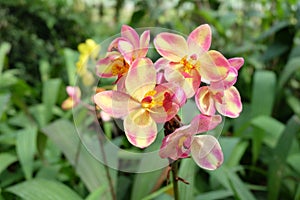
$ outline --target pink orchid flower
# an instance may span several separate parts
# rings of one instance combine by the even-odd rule
[[[156,123],[163,123],[169,120],[175,116],[179,110],[179,108],[186,102],[186,97],[183,90],[175,84],[169,83],[156,85],[156,71],[151,60],[147,58],[140,58],[135,60],[129,70],[125,80],[125,86],[126,92],[122,91],[106,91],[96,94],[94,98],[95,103],[104,111],[113,117],[118,118],[124,118],[124,129],[128,140],[135,146],[142,148],[149,146],[155,139],[157,134],[157,127]]]
[[[78,87],[68,86],[66,88],[67,93],[69,97],[63,102],[61,106],[63,110],[68,110],[76,106],[77,106],[80,101],[81,96],[81,92],[79,88]]]
[[[192,121],[189,125],[183,126],[177,129],[172,133],[168,135],[163,139],[159,154],[163,158],[169,158],[173,160],[176,160],[180,158],[186,158],[191,154],[195,162],[201,167],[209,170],[213,170],[219,167],[223,162],[223,155],[220,144],[216,138],[210,135],[195,135],[201,133],[214,129],[217,125],[221,123],[222,119],[220,115],[208,116],[202,114],[198,114]]]
[[[229,71],[229,64],[226,58],[220,53],[214,50],[209,50],[211,43],[211,28],[206,24],[198,27],[190,33],[186,41],[183,36],[171,33],[161,33],[156,36],[154,40],[154,44],[157,51],[164,59],[168,61],[168,64],[165,68],[165,78],[170,82],[177,82],[184,90],[188,98],[192,97],[200,86],[201,78],[211,81],[219,81],[226,77]],[[161,60],[160,62],[166,62]]]
[[[112,41],[108,48],[107,54],[105,58],[99,60],[97,64],[97,74],[101,77],[106,78],[118,76],[117,82],[118,90],[121,90],[125,88],[124,83],[125,78],[128,71],[134,60],[145,57],[148,51],[149,44],[150,38],[150,31],[144,31],[140,37],[134,29],[127,25],[123,25],[121,29],[121,36]]]
[[[199,88],[196,93],[195,98],[196,104],[199,109],[203,114],[210,115],[214,115],[216,111],[225,116],[233,118],[237,118],[242,110],[242,105],[240,95],[237,89],[233,86],[237,80],[238,70],[243,66],[244,62],[243,58],[233,58],[228,60],[231,66],[228,74],[226,78],[222,80],[215,82],[210,82],[210,86],[204,86]]]

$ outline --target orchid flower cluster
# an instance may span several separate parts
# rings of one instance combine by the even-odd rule
[[[201,114],[194,117],[190,124],[178,127],[171,133],[165,135],[159,152],[160,158],[167,158],[172,161],[191,156],[198,165],[204,169],[213,170],[219,167],[223,161],[223,154],[218,140],[213,135],[202,134],[217,127],[222,121],[221,115],[233,118],[238,117],[242,109],[241,99],[238,91],[234,86],[238,75],[238,71],[244,62],[243,58],[226,58],[218,51],[210,50],[212,34],[210,26],[205,23],[193,30],[186,39],[181,35],[165,32],[157,34],[153,40],[154,46],[161,57],[154,63],[147,55],[150,43],[150,31],[146,30],[140,36],[131,26],[123,25],[121,29],[121,36],[113,40],[109,46],[105,57],[98,60],[96,66],[97,75],[102,78],[109,78],[116,77],[115,88],[95,94],[93,98],[96,105],[111,117],[123,119],[124,131],[129,142],[136,147],[145,148],[152,144],[156,138],[158,132],[157,123],[166,123],[176,118],[179,111],[184,106],[188,99],[193,98]]]

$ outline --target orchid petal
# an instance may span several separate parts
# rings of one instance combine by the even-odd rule
[[[121,36],[127,39],[128,39],[129,42],[133,45],[134,49],[137,49],[139,46],[139,36],[135,30],[131,27],[127,25],[123,25],[121,29]]]
[[[164,70],[164,68],[169,67],[170,65],[170,61],[162,57],[158,59],[154,64],[154,66],[157,71]]]
[[[130,143],[137,147],[142,148],[144,148],[148,146],[152,143],[153,143],[156,137],[157,133],[157,128],[156,124],[149,114],[148,110],[143,109],[139,109],[132,112],[127,116],[125,117],[124,122],[124,127],[126,136]]]
[[[118,51],[118,44],[120,40],[124,40],[125,39],[121,37],[117,37],[119,38],[116,38],[112,41],[108,47],[107,51],[110,52],[114,51]]]
[[[110,77],[114,76],[112,70],[113,65],[122,65],[122,63],[117,63],[119,62],[118,59],[121,55],[119,52],[113,51],[115,52],[109,52],[105,58],[99,60],[96,67],[97,74],[101,77],[107,78]]]
[[[237,89],[233,86],[226,90],[224,90],[224,95],[222,99],[222,102],[218,101],[216,101],[216,105],[215,103],[216,108],[220,114],[233,118],[237,118],[242,110],[242,107],[241,98],[239,93]]]
[[[164,123],[168,121],[174,117],[178,112],[179,110],[179,106],[176,104],[172,102],[170,102],[171,107],[167,110],[164,109],[164,107],[154,107],[149,111],[151,116],[155,122],[160,123]]]
[[[125,61],[128,63],[132,63],[135,51],[137,50],[129,41],[125,40],[119,40],[118,47],[119,50],[124,57]]]
[[[226,77],[222,80],[215,82],[211,82],[210,87],[210,89],[216,91],[220,91],[225,90],[229,88],[235,84],[237,80],[238,72],[235,67],[230,67],[229,71]]]
[[[214,137],[210,135],[197,135],[199,136],[194,136],[191,147],[191,153],[192,157],[197,164],[199,166],[204,169],[210,170],[214,170],[221,166],[224,160],[222,150],[220,145],[217,139]]]
[[[188,37],[187,42],[189,46],[196,44],[200,46],[204,51],[208,51],[209,49],[210,48],[212,35],[210,27],[208,24],[203,24],[205,25],[201,25],[191,32],[189,36]]]
[[[67,98],[67,99],[63,101],[62,106],[61,104],[62,109],[67,110],[71,109],[76,106],[76,102],[71,97]]]
[[[151,90],[153,90],[156,84],[156,71],[151,60],[147,58],[141,58],[134,61],[131,68],[129,69],[125,82],[125,86],[127,91],[131,96],[140,101],[143,99],[145,94]]]
[[[229,64],[237,70],[238,70],[242,67],[244,63],[244,59],[241,57],[234,57],[236,58],[232,58],[228,59]]]
[[[141,36],[140,38],[139,45],[139,50],[138,48],[139,55],[136,57],[142,58],[140,57],[145,57],[148,51],[149,44],[150,38],[150,31],[148,30],[146,31],[144,31]]]
[[[188,126],[183,126],[177,129],[172,133],[164,138],[162,142],[162,144],[160,148],[159,154],[161,158],[171,158],[172,160],[176,160],[180,158],[185,158],[189,156],[190,151],[191,139],[191,134],[190,136],[189,129],[190,125],[186,125]]]
[[[192,97],[195,93],[201,82],[201,78],[197,70],[191,70],[190,77],[184,77],[184,76],[180,71],[175,69],[172,67],[168,67],[166,68],[165,69],[165,77],[168,82],[172,82],[177,84],[178,85],[183,89],[185,93],[187,98],[188,98]]]
[[[96,104],[98,106],[105,112],[113,117],[118,118],[126,116],[131,111],[136,109],[140,107],[140,104],[134,100],[127,94],[117,91],[104,91],[94,95],[94,101]]]
[[[227,75],[229,71],[230,66],[226,58],[220,53],[216,51],[212,50],[211,50],[206,53],[202,54],[199,59],[200,63],[200,67],[199,72],[201,77],[202,77],[206,80],[215,82],[224,79]]]
[[[195,97],[195,101],[197,106],[201,113],[208,115],[214,115],[216,111],[215,106],[215,102],[213,96],[210,91],[208,86],[201,86],[196,93]]]
[[[164,84],[157,85],[157,87],[155,89],[157,93],[154,96],[155,99],[161,98],[161,100],[166,99],[167,97],[166,93],[168,93],[169,97],[171,97],[171,101],[176,103],[177,104],[181,107],[186,103],[186,96],[182,88],[176,84],[174,83],[162,83]]]
[[[222,119],[223,118],[219,115],[208,116],[206,115],[200,114],[196,116],[195,116],[191,122],[190,127],[188,131],[191,135],[196,135],[194,134],[202,133],[206,132],[215,128],[221,123]]]
[[[160,33],[155,37],[154,42],[155,47],[159,54],[163,56],[165,58],[171,61],[178,62],[185,56],[187,55],[188,51],[188,47],[185,39],[181,36],[176,34],[170,33]]]
[[[78,87],[68,86],[67,85],[66,90],[67,92],[70,97],[76,101],[79,101],[81,96],[81,92],[79,88]]]

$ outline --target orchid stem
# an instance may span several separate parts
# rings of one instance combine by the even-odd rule
[[[178,183],[178,164],[179,160],[174,161],[171,165],[172,177],[173,186],[174,198],[175,200],[179,200],[179,196]]]

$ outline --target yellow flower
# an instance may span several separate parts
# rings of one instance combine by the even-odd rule
[[[76,64],[77,70],[78,75],[82,77],[84,79],[84,83],[85,85],[89,85],[94,80],[87,68],[87,65],[89,58],[96,60],[98,55],[100,51],[100,45],[98,45],[95,41],[91,39],[88,39],[84,42],[86,43],[80,43],[78,46],[78,50],[80,54],[79,57],[79,59]]]

